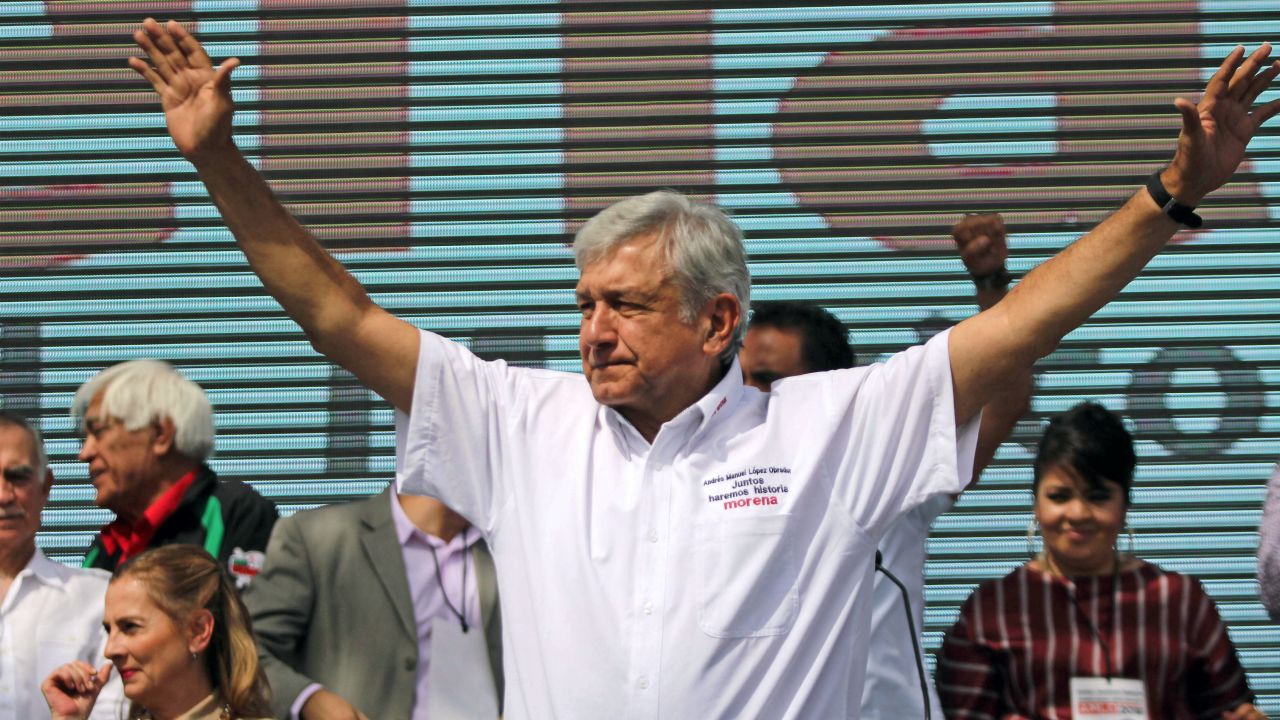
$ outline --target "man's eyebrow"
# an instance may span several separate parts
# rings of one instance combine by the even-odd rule
[[[637,301],[649,303],[653,302],[659,295],[658,291],[632,286],[626,286],[618,288],[613,288],[594,294],[580,290],[575,290],[575,296],[579,301],[598,297],[608,300],[620,300]]]

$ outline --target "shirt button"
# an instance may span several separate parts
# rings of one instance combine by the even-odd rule
[[[643,606],[643,612],[646,616],[652,614],[653,608],[653,602],[646,602]]]
[[[646,690],[649,686],[649,681],[645,678],[641,677],[638,683],[638,687],[642,690]]]
[[[415,659],[411,658],[405,658],[404,663],[404,667],[406,671],[412,671],[416,669],[416,663]]]
[[[652,543],[658,542],[658,535],[656,530],[650,530],[647,536],[648,541]]]

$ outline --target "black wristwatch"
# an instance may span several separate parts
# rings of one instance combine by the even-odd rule
[[[1179,223],[1192,228],[1198,228],[1202,226],[1204,220],[1194,212],[1195,208],[1179,203],[1165,188],[1160,178],[1161,170],[1158,170],[1149,177],[1146,188],[1151,197],[1167,216]]]
[[[989,274],[981,276],[971,275],[973,281],[976,288],[980,290],[1001,290],[1007,288],[1013,278],[1004,265],[1001,265],[997,270]]]

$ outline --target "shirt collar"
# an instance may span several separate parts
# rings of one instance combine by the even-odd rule
[[[19,573],[19,577],[30,576],[45,584],[62,586],[66,581],[66,573],[62,571],[63,567],[43,554],[37,546],[34,553],[23,570]]]
[[[681,433],[691,440],[720,419],[732,414],[733,408],[739,400],[745,387],[739,362],[736,355],[721,380],[705,395],[696,402],[683,410],[662,427],[669,433],[682,427],[697,426],[690,432]],[[619,439],[628,453],[643,454],[650,446],[639,433],[618,411],[606,406],[601,406],[606,423]]]
[[[395,492],[389,492],[391,512],[397,538],[401,547],[406,546],[415,534],[424,538],[433,546],[443,548],[462,542],[465,537],[465,547],[469,547],[481,539],[481,534],[477,532],[472,532],[470,528],[456,536],[448,543],[437,537],[421,530],[410,520],[398,500]]]
[[[197,473],[193,470],[187,473],[157,498],[145,511],[136,523],[128,523],[122,519],[118,519],[107,525],[101,533],[104,546],[112,555],[119,549],[125,554],[119,559],[123,561],[136,554],[148,545],[155,530],[176,511],[187,491],[195,481]]]
[[[724,376],[711,391],[694,405],[701,411],[700,422],[694,435],[699,434],[721,419],[730,416],[743,392],[744,385],[742,371],[736,354]]]

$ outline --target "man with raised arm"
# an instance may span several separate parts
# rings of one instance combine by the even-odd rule
[[[951,508],[956,497],[939,493],[904,513],[879,540],[881,567],[874,578],[870,646],[866,666],[860,713],[861,720],[944,717],[936,689],[924,669],[923,642],[925,569],[928,533],[937,517]],[[856,357],[842,322],[823,308],[805,303],[784,301],[754,303],[749,327],[739,359],[746,383],[767,393],[778,380],[808,373],[854,367]],[[1004,221],[999,214],[968,214],[952,226],[951,233],[965,267],[974,283],[977,305],[982,311],[1002,300],[1012,279],[1005,267],[1008,251]],[[983,407],[973,469],[974,484],[1028,408],[1033,387],[1031,367],[1007,379],[1004,388]]]
[[[195,39],[178,25],[147,21],[134,37],[150,59],[129,61],[159,92],[173,142],[195,167],[257,275],[318,348],[399,409],[397,470],[400,490],[436,496],[472,522],[491,543],[503,600],[507,685],[505,715],[510,718],[800,718],[857,716],[871,607],[869,590],[876,542],[895,519],[935,494],[959,492],[970,479],[977,412],[1012,372],[1027,368],[1124,287],[1178,229],[1177,217],[1231,177],[1257,127],[1280,108],[1276,102],[1251,112],[1252,103],[1277,73],[1266,45],[1247,58],[1239,47],[1226,58],[1199,104],[1178,100],[1184,124],[1173,163],[1158,176],[1165,189],[1140,190],[1098,228],[1031,273],[1000,304],[881,364],[796,378],[768,394],[745,391],[735,357],[744,329],[749,279],[739,231],[720,210],[667,191],[624,200],[593,217],[575,238],[583,377],[483,362],[458,345],[415,328],[374,305],[361,287],[282,206],[231,140],[231,59],[216,69]],[[1180,204],[1153,201],[1169,192]]]

